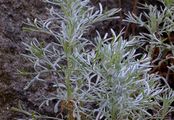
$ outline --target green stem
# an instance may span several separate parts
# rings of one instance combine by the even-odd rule
[[[67,89],[67,93],[68,99],[71,99],[72,97],[72,90],[70,78],[72,70],[72,63],[68,55],[67,58],[67,67],[65,75],[65,81]]]
[[[71,56],[73,52],[72,45],[71,41],[65,41],[63,45],[65,54],[67,59],[67,68],[65,70],[65,82],[67,89],[67,93],[68,99],[71,99],[72,97],[72,89],[71,82],[70,78],[73,70],[73,65],[72,61],[70,57]]]

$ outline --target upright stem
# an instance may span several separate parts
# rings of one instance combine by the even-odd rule
[[[64,40],[63,46],[65,54],[67,61],[67,65],[65,71],[65,82],[67,89],[67,94],[68,100],[72,98],[72,89],[71,82],[70,78],[72,73],[73,65],[72,61],[70,57],[71,56],[73,51],[72,46],[73,46],[71,40],[66,40],[65,42]]]
[[[71,101],[73,98],[73,89],[71,84],[71,80],[70,80],[72,73],[73,69],[73,65],[72,61],[70,57],[72,54],[72,48],[70,40],[69,42],[68,40],[67,45],[64,45],[64,50],[66,51],[65,55],[66,53],[67,63],[67,68],[65,70],[65,82],[67,89],[67,99],[65,103],[65,106],[67,107],[65,107],[67,111],[67,119],[70,120],[75,120],[75,118],[73,116],[73,105]]]
[[[70,78],[72,70],[72,63],[68,55],[67,58],[67,67],[65,75],[65,81],[67,89],[67,93],[68,99],[69,101],[72,97],[72,88]]]

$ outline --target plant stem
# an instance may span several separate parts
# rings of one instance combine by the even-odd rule
[[[68,55],[67,58],[67,67],[65,75],[65,81],[67,89],[67,92],[68,100],[71,100],[72,98],[72,90],[70,78],[72,70],[72,64],[70,59]]]

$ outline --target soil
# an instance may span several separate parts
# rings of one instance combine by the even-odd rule
[[[19,102],[21,105],[29,110],[35,110],[42,113],[42,111],[38,109],[38,100],[36,100],[37,97],[41,95],[42,89],[38,91],[32,89],[27,91],[24,91],[23,89],[29,79],[28,78],[18,74],[17,70],[20,69],[18,70],[25,68],[30,69],[30,64],[26,62],[26,61],[21,55],[21,53],[25,53],[25,50],[23,45],[22,42],[26,41],[31,38],[36,37],[47,39],[49,39],[49,36],[39,35],[31,33],[27,33],[22,31],[22,28],[25,22],[27,22],[27,18],[30,18],[32,20],[35,18],[44,18],[44,17],[46,10],[45,3],[44,3],[40,0],[0,0],[0,55],[0,120],[14,120],[18,118],[22,118],[26,119],[28,118],[22,115],[24,114],[20,114],[11,110],[11,107],[18,107]],[[37,87],[38,89],[43,87]]]

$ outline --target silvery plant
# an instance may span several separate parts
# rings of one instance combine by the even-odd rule
[[[151,62],[151,57],[147,54],[136,54],[137,45],[141,46],[140,42],[136,41],[137,37],[129,40],[124,40],[122,36],[123,31],[116,34],[112,28],[110,31],[113,35],[109,38],[107,32],[103,37],[96,30],[97,36],[93,38],[84,37],[89,34],[91,26],[95,23],[107,20],[114,20],[120,17],[114,15],[116,15],[121,9],[112,9],[108,11],[104,10],[100,3],[97,8],[93,7],[88,0],[46,0],[44,1],[54,6],[49,11],[51,12],[47,20],[34,20],[34,22],[29,21],[28,24],[30,27],[26,29],[34,31],[41,32],[54,36],[55,40],[51,42],[40,42],[39,40],[35,39],[27,43],[22,43],[26,46],[27,54],[23,54],[33,65],[34,70],[33,73],[34,76],[26,86],[25,90],[29,88],[37,81],[46,82],[48,75],[55,83],[51,86],[56,90],[49,95],[44,97],[46,99],[41,103],[40,108],[41,108],[45,105],[49,106],[49,104],[52,100],[57,101],[54,105],[54,112],[59,115],[56,117],[47,117],[47,119],[53,119],[61,120],[59,119],[76,120],[99,120],[103,119],[110,120],[134,120],[157,119],[163,119],[173,109],[169,106],[173,100],[167,98],[173,98],[173,93],[168,86],[162,86],[159,84],[160,76],[150,73],[152,67]],[[137,17],[130,14],[129,19],[131,22],[138,23],[141,25],[146,25],[141,21],[141,17]],[[164,100],[165,107],[161,106],[160,101]],[[137,56],[141,56],[142,57],[137,59]],[[151,26],[149,29],[153,29]],[[165,94],[169,92],[171,94]],[[160,13],[156,15],[161,15]]]
[[[174,57],[173,58],[174,52],[173,42],[174,43],[173,35],[174,25],[173,27],[174,21],[174,16],[173,18],[174,10],[174,1],[172,0],[157,0],[159,3],[159,5],[143,4],[142,3],[140,9],[144,10],[147,12],[142,12],[138,15],[132,14],[133,13],[128,13],[125,21],[135,24],[140,27],[144,29],[144,31],[140,31],[136,36],[132,36],[129,38],[134,38],[135,42],[139,48],[143,48],[143,49],[148,55],[151,59],[151,64],[153,69],[150,71],[154,73],[156,72],[161,78],[159,79],[161,79],[159,83],[163,86],[162,89],[166,88],[164,91],[163,89],[161,94],[160,94],[155,98],[158,102],[160,107],[159,107],[157,112],[155,112],[156,119],[173,119],[171,118],[171,114],[173,111],[173,106],[172,106],[174,99],[174,94],[172,87],[173,81],[170,81],[174,78],[170,75],[172,75],[174,71],[173,63]]]

